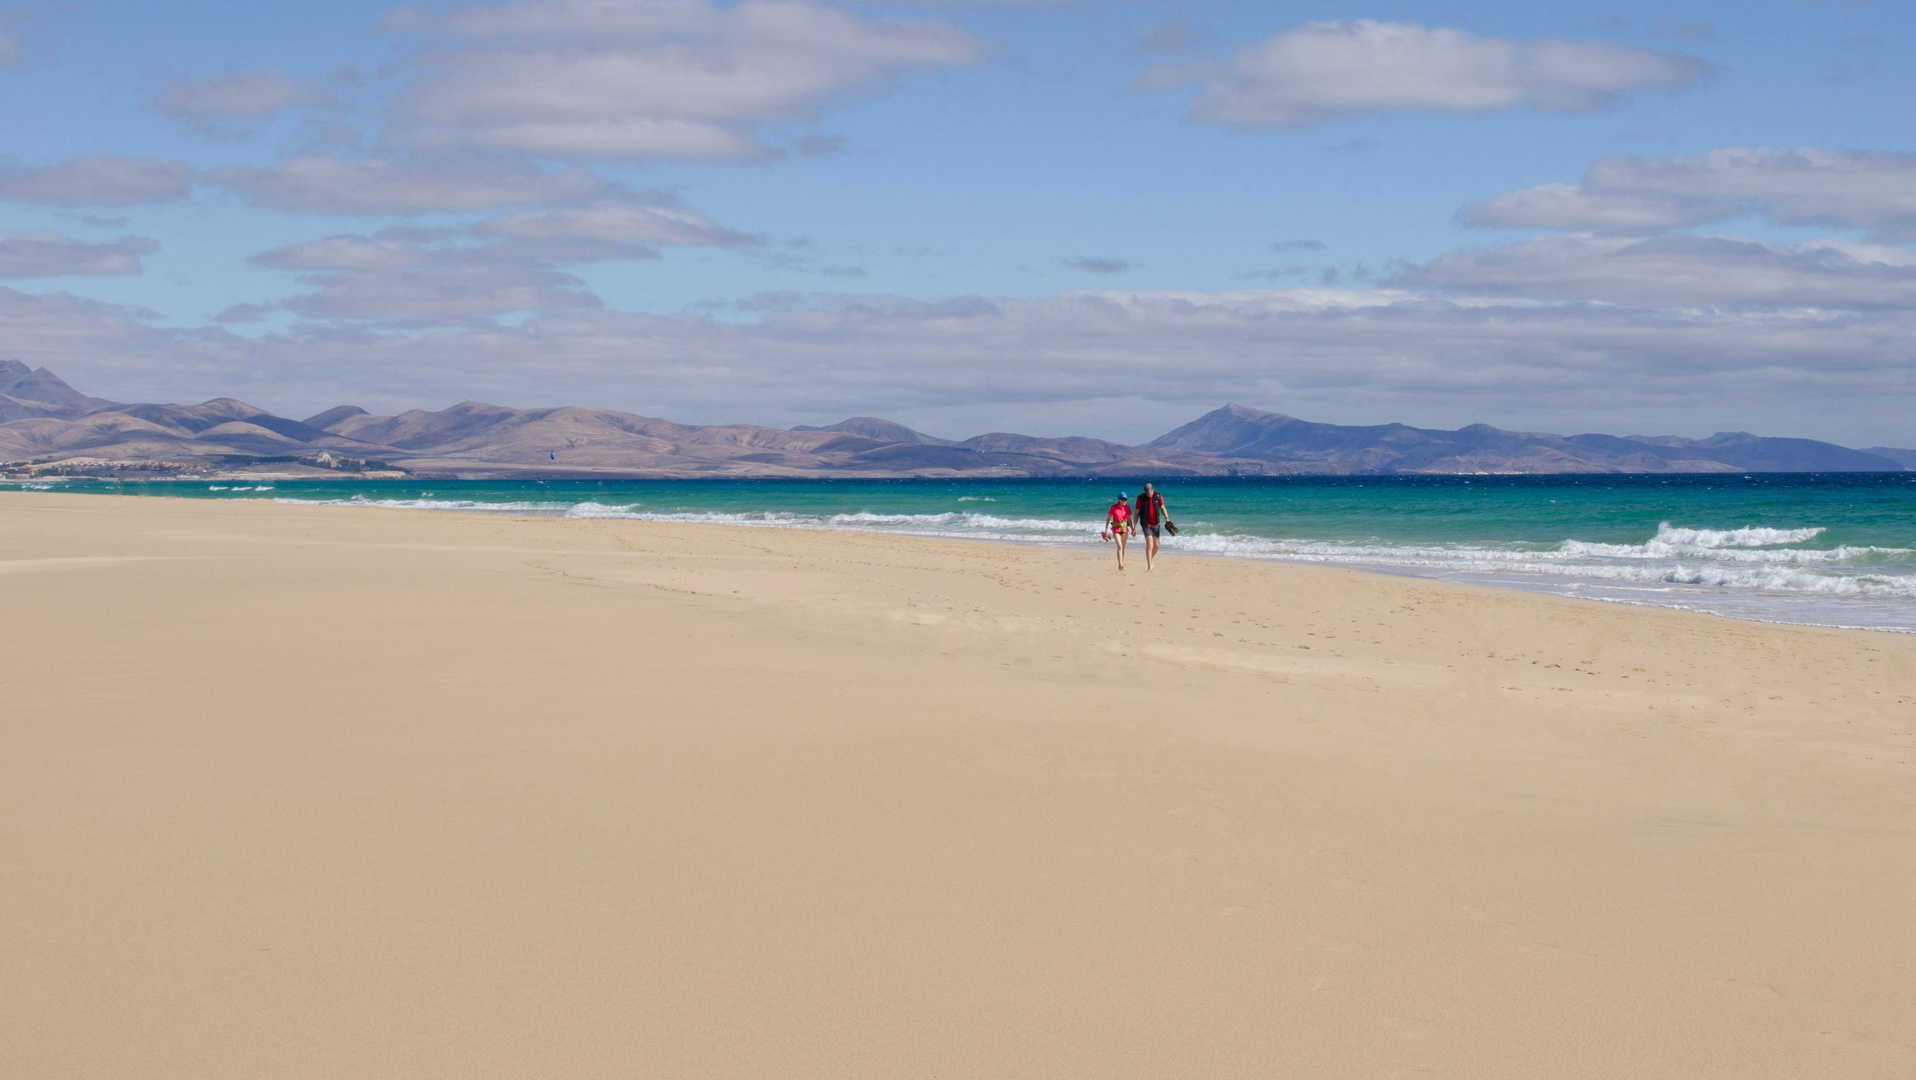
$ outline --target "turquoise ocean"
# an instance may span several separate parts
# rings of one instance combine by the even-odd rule
[[[1166,554],[1322,563],[1618,602],[1683,608],[1748,619],[1916,632],[1916,473],[1686,476],[1242,478],[1164,481],[1160,486],[1181,535],[1164,540]],[[1120,490],[1137,495],[1141,480],[691,480],[140,482],[72,481],[9,485],[120,495],[247,499],[360,508],[411,508],[456,513],[720,523],[769,528],[840,529],[1046,545],[1099,554],[1102,513]]]

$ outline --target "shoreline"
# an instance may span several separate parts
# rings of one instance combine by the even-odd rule
[[[1324,567],[1468,587],[1484,588],[1556,597],[1560,599],[1674,611],[1759,624],[1916,635],[1916,628],[1789,620],[1718,611],[1682,604],[1580,594],[1556,590],[1543,582],[1550,576],[1540,574],[1535,585],[1514,578],[1511,584],[1464,579],[1374,563],[1331,559],[1184,549],[1176,547],[1166,549],[1175,557]],[[967,536],[859,527],[855,525],[766,522],[695,522],[637,515],[622,516],[518,514],[503,510],[385,506],[370,502],[365,509],[415,511],[425,513],[464,513],[518,517],[528,521],[561,520],[625,520],[658,524],[695,524],[721,528],[782,529],[908,537],[943,542],[999,544],[1078,552],[1089,550],[1085,544],[1036,538]],[[290,505],[343,505],[273,497],[269,501]],[[1564,574],[1559,580],[1563,588],[1574,589],[1589,584]],[[1108,545],[1095,549],[1110,556]]]
[[[1795,605],[1882,604],[1893,601],[1868,597],[1832,598],[1800,593],[1764,593],[1755,590],[1725,589],[1713,608],[1707,598],[1665,602],[1622,596],[1594,595],[1580,590],[1623,589],[1625,585],[1596,578],[1544,572],[1512,576],[1508,570],[1424,570],[1389,563],[1331,557],[1185,549],[1172,538],[1166,550],[1176,557],[1199,557],[1248,562],[1330,566],[1371,573],[1646,608],[1683,611],[1706,616],[1777,626],[1807,626],[1916,636],[1916,610],[1901,624],[1844,622],[1837,616],[1780,618],[1773,609]],[[1085,550],[1085,546],[1073,541],[1040,537],[973,535],[867,527],[820,518],[815,521],[694,521],[698,516],[721,516],[719,511],[654,514],[574,514],[568,511],[600,503],[551,503],[549,514],[523,512],[530,507],[502,504],[471,507],[396,505],[420,500],[306,499],[284,496],[255,495],[229,501],[269,501],[285,505],[346,506],[524,518],[528,520],[620,520],[887,535],[1026,546],[1062,550]],[[167,495],[145,497],[193,499],[193,495]],[[115,494],[107,492],[67,492],[71,494]],[[1095,532],[1095,525],[1087,521],[1088,535]],[[1504,581],[1485,579],[1506,574]],[[1916,600],[1904,601],[1915,610]]]

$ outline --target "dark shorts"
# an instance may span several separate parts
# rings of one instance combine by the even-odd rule
[[[1155,538],[1160,537],[1161,531],[1161,527],[1157,525],[1142,525],[1140,528],[1144,535]]]

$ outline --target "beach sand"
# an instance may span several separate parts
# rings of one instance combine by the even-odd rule
[[[1107,551],[1069,551],[858,534],[30,493],[0,494],[0,1074],[24,1078],[1149,1077],[1860,1078],[1916,1076],[1916,639],[1888,634],[1783,627],[1315,567],[1167,557],[1155,574],[1114,571]]]

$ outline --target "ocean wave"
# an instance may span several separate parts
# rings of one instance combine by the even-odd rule
[[[1692,546],[1701,548],[1752,547],[1764,547],[1803,542],[1814,539],[1827,531],[1824,527],[1781,529],[1762,527],[1746,527],[1728,530],[1677,528],[1664,521],[1652,543]]]
[[[1660,525],[1656,535],[1642,544],[1616,544],[1567,540],[1560,549],[1566,556],[1645,559],[1704,558],[1751,562],[1788,562],[1850,557],[1832,553],[1858,551],[1852,548],[1820,549],[1786,548],[1782,546],[1813,540],[1828,531],[1823,527],[1786,529],[1753,527],[1725,530],[1681,528],[1666,522]],[[1889,551],[1902,549],[1875,549]]]
[[[1891,555],[1910,554],[1912,549],[1848,545],[1831,548],[1773,548],[1769,549],[1719,548],[1651,544],[1635,545],[1594,544],[1567,540],[1559,550],[1547,554],[1567,559],[1604,558],[1656,561],[1688,559],[1728,563],[1761,564],[1811,564],[1850,561],[1872,555]]]
[[[1612,583],[1720,588],[1777,593],[1916,599],[1916,549],[1852,546],[1823,549],[1768,549],[1659,544],[1619,545],[1567,541],[1553,549],[1459,545],[1407,545],[1299,540],[1275,540],[1247,535],[1210,534],[1177,538],[1177,549],[1209,554],[1383,568],[1442,576],[1520,575]],[[1769,530],[1774,535],[1818,536],[1826,530]]]

